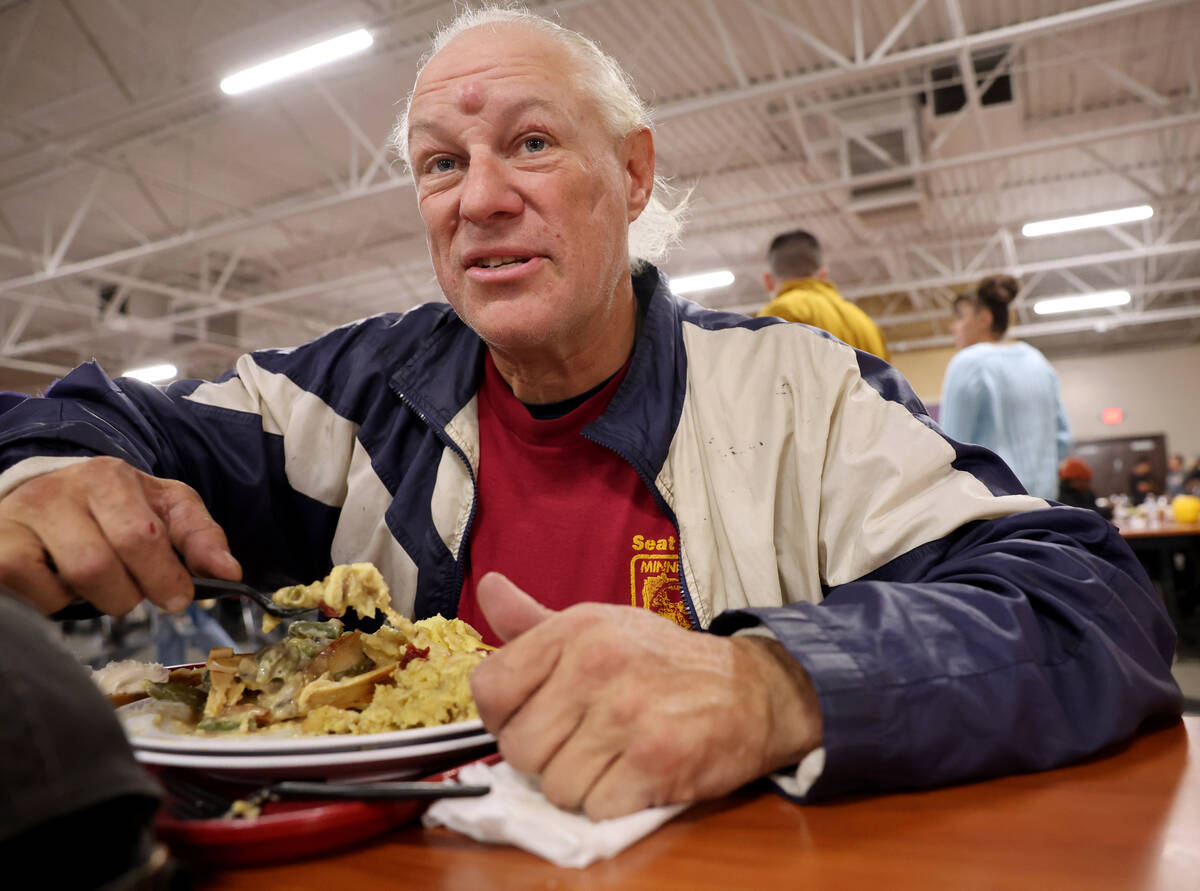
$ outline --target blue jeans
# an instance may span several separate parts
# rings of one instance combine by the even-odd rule
[[[210,649],[216,647],[234,647],[235,643],[230,635],[209,612],[192,602],[184,613],[176,615],[159,610],[154,613],[154,638],[157,661],[164,665],[178,665],[188,662],[188,648],[194,647],[200,650],[201,658],[206,658]]]

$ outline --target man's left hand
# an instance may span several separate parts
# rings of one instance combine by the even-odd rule
[[[687,631],[652,612],[634,607],[587,603],[556,612],[542,606],[501,575],[493,572],[481,579],[476,592],[489,624],[506,644],[474,670],[470,683],[484,725],[496,736],[502,756],[517,770],[540,774],[545,797],[563,809],[581,809],[593,820],[617,817],[649,806],[719,797],[768,772],[795,763],[821,743],[821,719],[817,697],[805,670],[773,639],[758,637],[729,638]]]

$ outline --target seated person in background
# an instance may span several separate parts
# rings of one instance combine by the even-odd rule
[[[1133,503],[1138,504],[1145,500],[1146,496],[1154,496],[1158,494],[1151,462],[1145,458],[1134,462],[1130,479],[1130,491]]]
[[[821,247],[816,237],[804,230],[799,229],[776,236],[767,250],[768,269],[763,278],[767,291],[774,296],[759,313],[759,317],[772,316],[821,328],[848,344],[885,360],[889,358],[885,339],[878,327],[860,307],[842,297],[829,279]]]
[[[1171,497],[1185,493],[1185,483],[1187,475],[1183,454],[1173,453],[1167,457],[1167,470],[1165,478],[1166,496]]]
[[[1086,508],[1095,511],[1108,520],[1112,520],[1113,514],[1111,507],[1098,507],[1096,496],[1091,490],[1092,472],[1090,466],[1081,458],[1072,456],[1063,460],[1059,467],[1060,486],[1058,496],[1058,501],[1068,506]]]
[[[769,773],[786,793],[813,800],[854,791],[921,787],[1060,765],[1130,736],[1151,715],[1178,715],[1182,698],[1170,671],[1175,634],[1145,574],[1117,532],[1097,516],[1031,498],[992,452],[944,437],[903,378],[881,360],[811,327],[711,311],[676,296],[653,265],[679,221],[658,199],[650,115],[619,66],[586,37],[533,14],[488,8],[465,12],[435,39],[396,131],[397,147],[409,164],[437,278],[448,301],[347,324],[304,346],[245,355],[227,377],[157,387],[81,365],[44,397],[13,408],[0,437],[0,578],[46,613],[79,595],[116,614],[145,598],[178,611],[193,597],[188,573],[257,582],[271,572],[311,581],[337,563],[372,561],[383,571],[401,614],[459,616],[503,646],[475,669],[471,684],[482,719],[515,769],[538,774],[549,801],[603,819],[652,805],[717,797]]]

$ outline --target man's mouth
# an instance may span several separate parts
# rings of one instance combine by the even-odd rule
[[[520,265],[526,263],[530,258],[526,257],[508,256],[481,258],[474,261],[471,265],[477,267],[492,269]]]

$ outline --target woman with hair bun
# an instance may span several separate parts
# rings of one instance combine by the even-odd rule
[[[941,428],[953,439],[983,445],[1003,458],[1030,494],[1052,500],[1057,494],[1059,464],[1070,448],[1070,430],[1060,398],[1058,376],[1041,352],[1031,345],[1007,338],[1011,304],[1021,286],[1011,275],[995,275],[982,280],[975,291],[961,294],[955,299],[953,331],[958,352],[949,363],[944,380],[940,414]]]

